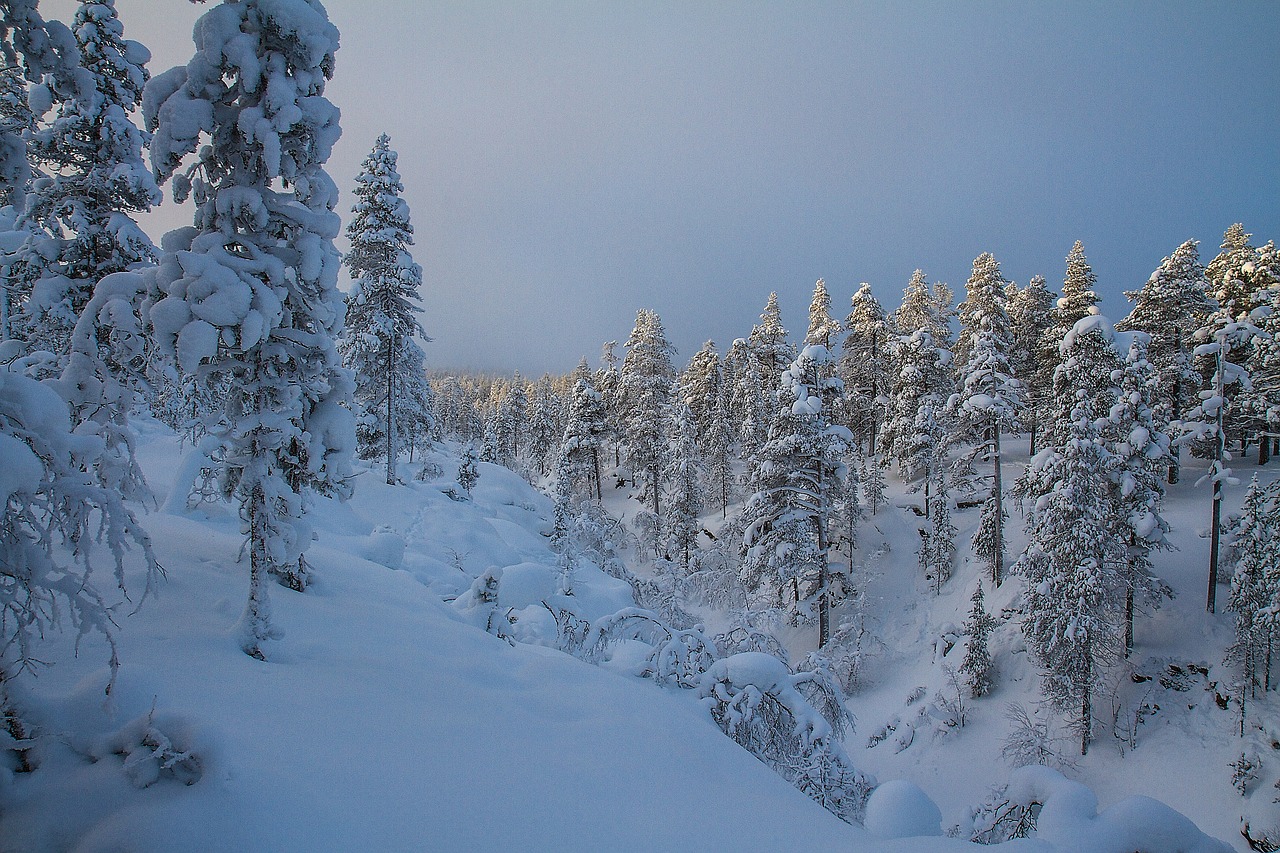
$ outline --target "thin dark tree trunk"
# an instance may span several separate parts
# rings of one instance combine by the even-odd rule
[[[1134,645],[1134,592],[1132,586],[1126,589],[1125,604],[1126,630],[1125,628],[1125,650],[1124,655],[1127,660],[1130,656]]]
[[[1002,480],[1000,433],[998,425],[994,430],[993,443],[993,465],[994,481],[992,494],[995,506],[995,536],[993,562],[993,581],[996,587],[1000,586],[1003,580],[1004,570]]]
[[[388,340],[388,349],[386,371],[386,389],[387,407],[386,430],[386,481],[388,485],[395,485],[394,419],[394,383],[393,370],[395,350],[395,339],[394,335]]]

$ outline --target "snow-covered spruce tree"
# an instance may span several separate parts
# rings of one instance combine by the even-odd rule
[[[1266,295],[1260,308],[1255,310],[1256,322],[1262,333],[1254,338],[1245,366],[1250,376],[1250,388],[1242,394],[1239,402],[1245,418],[1258,443],[1258,464],[1267,464],[1274,452],[1280,450],[1280,411],[1280,253],[1272,241],[1258,249],[1255,264],[1255,278],[1261,289],[1265,289]]]
[[[721,386],[726,415],[731,425],[740,424],[743,414],[741,395],[741,381],[749,363],[754,362],[754,357],[747,345],[746,339],[740,337],[733,340],[721,359]]]
[[[140,104],[150,53],[138,42],[125,40],[112,0],[82,0],[72,27],[82,64],[74,91],[59,88],[50,81],[41,85],[38,98],[56,103],[54,119],[32,132],[28,151],[43,174],[31,184],[23,217],[32,229],[12,273],[29,287],[19,324],[30,348],[67,354],[71,332],[97,281],[111,273],[154,261],[156,254],[151,241],[131,217],[160,202],[159,189],[141,157],[147,136],[135,126],[129,116]]]
[[[1050,313],[1050,323],[1040,339],[1039,368],[1036,384],[1040,387],[1052,387],[1054,374],[1063,357],[1061,347],[1063,339],[1079,320],[1092,313],[1099,299],[1094,289],[1096,279],[1086,259],[1082,243],[1077,240],[1066,258],[1066,268],[1062,293]]]
[[[709,430],[701,440],[705,466],[706,488],[712,507],[720,509],[723,519],[727,518],[727,507],[733,501],[734,487],[734,471],[728,420],[725,414],[725,399],[722,397],[712,415]]]
[[[667,341],[661,320],[655,311],[642,308],[637,314],[636,323],[626,344],[627,350],[619,379],[619,402],[627,450],[627,460],[632,470],[633,478],[643,483],[643,495],[651,501],[654,518],[661,518],[660,501],[667,451],[667,440],[665,428],[675,375],[672,364],[673,346]]]
[[[870,514],[874,516],[885,500],[885,483],[882,466],[875,460],[868,461],[864,458],[860,464],[859,477],[864,501]]]
[[[1083,317],[1063,338],[1059,344],[1060,362],[1054,372],[1052,390],[1047,407],[1041,414],[1045,448],[1062,446],[1071,431],[1075,409],[1081,401],[1087,401],[1091,412],[1104,417],[1116,401],[1123,369],[1123,360],[1117,349],[1114,329],[1106,318],[1096,312]]]
[[[679,402],[688,407],[700,441],[709,434],[713,417],[722,394],[722,376],[721,361],[714,341],[708,340],[693,357],[680,379]]]
[[[1094,697],[1106,667],[1116,659],[1119,644],[1113,628],[1117,620],[1113,592],[1120,586],[1112,568],[1118,556],[1109,528],[1111,508],[1104,471],[1110,463],[1097,422],[1086,398],[1073,411],[1066,439],[1058,446],[1044,450],[1031,462],[1042,481],[1053,485],[1031,504],[1026,517],[1029,545],[1012,570],[1024,578],[1025,617],[1021,628],[1030,651],[1041,668],[1042,692],[1053,707],[1067,716],[1067,722],[1080,739],[1081,755],[1086,754],[1091,737]]]
[[[569,414],[559,448],[561,476],[566,476],[573,486],[583,486],[586,494],[598,501],[602,500],[600,456],[607,431],[606,415],[603,397],[585,378],[580,378],[574,386]]]
[[[875,438],[882,420],[889,369],[888,349],[890,334],[888,319],[883,309],[872,293],[870,285],[863,282],[851,299],[851,309],[845,321],[846,336],[843,342],[838,374],[845,383],[844,420],[858,442],[866,447],[866,457],[873,459],[876,455]]]
[[[521,457],[525,447],[529,406],[526,383],[518,370],[497,401],[497,430],[499,446],[499,456],[509,468],[515,469],[517,459]]]
[[[1135,599],[1158,606],[1161,600],[1173,594],[1169,586],[1153,574],[1152,551],[1172,548],[1165,536],[1170,527],[1160,514],[1164,491],[1160,482],[1170,460],[1168,438],[1156,425],[1153,404],[1158,374],[1146,358],[1146,335],[1134,332],[1125,360],[1116,402],[1107,414],[1103,437],[1113,462],[1109,472],[1113,505],[1112,534],[1124,548],[1124,556],[1118,567],[1125,594],[1125,622],[1124,653],[1127,658],[1133,647],[1133,630]]]
[[[1163,261],[1139,291],[1126,291],[1126,297],[1134,304],[1128,316],[1115,325],[1118,331],[1141,331],[1149,337],[1147,356],[1159,376],[1153,406],[1155,422],[1162,432],[1168,432],[1172,421],[1194,406],[1201,379],[1193,364],[1193,333],[1203,325],[1213,307],[1206,294],[1207,286],[1204,269],[1200,262],[1196,240],[1188,240]],[[1173,444],[1167,481],[1172,484],[1179,480],[1180,446]]]
[[[830,562],[832,513],[845,476],[844,458],[852,438],[846,427],[830,422],[831,403],[840,390],[840,380],[833,375],[833,359],[824,346],[808,345],[783,375],[777,397],[779,410],[749,485],[753,493],[743,507],[739,521],[743,533],[741,578],[758,605],[785,608],[797,619],[819,618],[818,647],[824,646],[830,635],[829,616],[833,593]]]
[[[338,346],[344,364],[354,375],[360,458],[384,460],[386,483],[396,485],[396,461],[407,448],[412,425],[430,424],[429,400],[421,396],[422,383],[413,380],[424,376],[424,354],[413,337],[425,335],[418,320],[422,272],[408,251],[414,240],[409,208],[401,195],[404,189],[397,167],[398,153],[390,147],[390,137],[384,133],[378,137],[357,178],[352,217],[345,230],[351,246],[343,260],[352,277],[352,287],[347,302],[345,328]]]
[[[1275,483],[1265,487],[1260,485],[1255,474],[1246,493],[1239,518],[1232,530],[1233,575],[1227,609],[1236,614],[1235,639],[1228,653],[1228,662],[1238,670],[1237,690],[1241,708],[1242,727],[1246,701],[1255,697],[1261,669],[1263,691],[1270,688],[1272,651],[1276,641],[1276,611],[1280,611],[1280,551],[1275,539],[1280,533],[1280,504]]]
[[[1041,356],[1040,343],[1051,322],[1051,313],[1056,296],[1048,290],[1043,276],[1034,276],[1026,287],[1020,288],[1010,285],[1011,294],[1007,299],[1007,309],[1012,340],[1010,363],[1013,375],[1023,385],[1026,405],[1021,417],[1029,433],[1032,456],[1039,448],[1039,415],[1046,406],[1046,399],[1052,388],[1051,373],[1041,369]]]
[[[917,420],[922,408],[928,404],[936,415],[942,412],[953,391],[949,365],[951,360],[950,352],[937,346],[933,337],[925,328],[891,340],[890,355],[894,368],[889,380],[888,406],[880,432],[879,446],[886,459],[895,459],[902,480],[909,482],[918,478],[923,471],[924,460],[917,440]]]
[[[965,655],[959,670],[973,698],[979,698],[987,695],[993,687],[994,675],[994,665],[988,646],[988,637],[997,624],[996,619],[986,612],[981,580],[980,579],[971,598],[972,607],[963,629],[968,638]]]
[[[846,449],[844,475],[835,494],[830,529],[830,547],[833,552],[844,552],[845,560],[839,581],[841,588],[841,598],[846,598],[853,587],[853,578],[857,569],[858,531],[866,515],[861,495],[861,473],[865,468],[865,462],[856,444],[851,442]]]
[[[479,479],[478,462],[478,455],[472,442],[468,442],[463,448],[460,459],[456,480],[465,494],[469,497]]]
[[[959,345],[968,357],[957,369],[959,389],[948,402],[948,412],[955,425],[950,442],[967,444],[971,448],[960,463],[964,470],[971,470],[978,459],[989,459],[993,467],[989,499],[984,504],[978,532],[974,539],[975,553],[988,564],[993,582],[997,587],[1002,583],[1004,571],[1004,523],[1001,433],[1020,429],[1019,414],[1023,406],[1022,385],[1013,377],[1010,356],[1013,343],[1005,302],[1006,281],[1000,273],[998,263],[989,252],[975,258],[972,274],[967,284],[965,301],[961,306],[961,331]]]
[[[664,479],[667,483],[667,521],[664,527],[668,553],[683,574],[687,574],[695,568],[698,549],[698,536],[702,529],[700,519],[705,502],[704,485],[706,470],[697,439],[697,428],[689,408],[683,405],[673,406],[670,425],[671,441]]]
[[[346,492],[355,425],[348,409],[354,385],[333,344],[343,320],[342,295],[336,286],[339,258],[332,242],[339,229],[336,187],[322,167],[339,135],[338,111],[324,96],[339,36],[318,0],[281,3],[245,0],[223,3],[204,14],[195,27],[196,53],[190,62],[151,79],[144,96],[144,115],[153,134],[151,157],[158,180],[173,178],[176,198],[195,200],[195,227],[170,233],[156,278],[162,297],[149,309],[158,344],[186,372],[208,386],[226,380],[218,422],[209,429],[226,467],[224,482],[237,499],[250,562],[250,594],[241,623],[240,645],[249,656],[264,658],[263,643],[273,636],[266,580],[270,573],[297,590],[308,583],[304,552],[312,537],[304,512],[308,490]],[[190,170],[174,175],[188,154],[197,154]]]
[[[809,310],[809,324],[805,339],[805,345],[821,345],[830,350],[834,348],[833,337],[843,331],[841,323],[830,315],[831,301],[823,279],[817,279]]]
[[[754,326],[747,340],[748,347],[755,356],[759,369],[762,386],[768,394],[778,387],[781,375],[796,356],[795,347],[788,340],[788,333],[782,322],[776,292],[771,292],[760,318],[760,323]]]
[[[567,407],[550,375],[545,373],[532,387],[527,435],[528,454],[539,476],[547,474],[549,460],[554,456],[566,426]],[[570,398],[578,381],[591,382],[591,374],[584,357],[571,377]],[[603,419],[603,401],[601,401],[601,416]]]
[[[768,402],[767,395],[762,383],[763,379],[757,363],[753,361],[746,364],[744,371],[739,375],[738,394],[742,410],[740,429],[737,436],[739,457],[747,462],[749,472],[757,462],[760,449],[768,439],[768,432],[773,420],[773,412]]]
[[[918,553],[918,561],[924,577],[936,594],[940,594],[942,586],[949,580],[953,572],[957,548],[955,542],[957,531],[951,520],[951,502],[946,468],[941,453],[943,442],[942,425],[929,404],[922,408],[918,422],[917,443],[922,446],[922,458],[926,459],[921,479],[916,485],[925,492],[925,523],[921,530],[921,543]]]

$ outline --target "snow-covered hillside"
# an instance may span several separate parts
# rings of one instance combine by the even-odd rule
[[[112,697],[104,701],[106,650],[93,635],[74,653],[71,632],[48,636],[45,658],[56,663],[21,683],[22,710],[38,727],[32,773],[4,772],[0,836],[5,850],[592,850],[961,849],[967,845],[947,839],[890,841],[839,821],[724,735],[690,690],[661,687],[627,672],[622,653],[611,667],[593,666],[540,643],[556,631],[535,614],[564,599],[565,575],[549,545],[551,502],[508,470],[485,463],[470,502],[448,497],[458,459],[445,450],[432,457],[440,477],[389,488],[374,470],[361,476],[355,498],[346,504],[321,500],[315,508],[314,584],[305,594],[272,587],[273,622],[284,631],[262,663],[242,654],[235,632],[248,586],[233,509],[216,503],[189,510],[165,498],[184,470],[177,441],[164,427],[142,423],[141,460],[163,508],[144,517],[167,575],[154,599],[116,610],[122,667]],[[864,748],[867,738],[895,716],[920,728],[915,706],[903,703],[914,684],[932,696],[938,671],[930,655],[910,655],[963,615],[965,572],[936,603],[918,595],[905,514],[890,508],[874,519],[883,540],[868,534],[863,548],[889,552],[873,561],[870,595],[884,644],[865,691],[849,700],[860,726],[845,742],[855,764],[883,779],[909,779],[941,807],[941,819],[913,785],[885,786],[870,802],[867,824],[884,836],[940,829],[961,820],[991,784],[1011,779],[998,754],[1003,702],[1028,696],[1032,670],[1007,646],[998,654],[1002,685],[991,699],[970,704],[968,725],[941,738],[919,729],[908,748]],[[1230,734],[1200,683],[1184,695],[1198,711],[1156,714],[1123,764],[1102,745],[1073,775],[1096,788],[1104,808],[1133,793],[1156,795],[1224,838],[1235,834],[1228,786],[1217,781]],[[1025,850],[1127,850],[1144,831],[1151,850],[1220,849],[1159,804],[1133,799],[1095,821],[1087,790],[1051,774],[1019,778],[1017,784],[1061,791],[1045,805],[1039,839],[1012,845]],[[1142,652],[1177,659],[1180,635],[1217,637],[1214,625],[1180,602],[1142,627]],[[630,588],[617,578],[578,567],[569,583],[574,611],[593,618],[631,604]],[[475,578],[497,567],[500,613],[520,617],[501,632],[535,642],[515,642],[486,631],[466,595]],[[1176,565],[1195,565],[1194,536]]]

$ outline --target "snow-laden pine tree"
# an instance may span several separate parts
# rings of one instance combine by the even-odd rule
[[[963,629],[968,638],[965,655],[959,670],[973,698],[979,698],[987,695],[992,690],[994,679],[994,665],[988,645],[988,639],[992,630],[996,627],[998,621],[986,611],[982,584],[980,579],[971,598],[972,607]]]
[[[1093,312],[1099,298],[1095,290],[1096,278],[1085,256],[1082,241],[1076,240],[1066,259],[1066,268],[1062,293],[1050,313],[1049,324],[1042,335],[1039,346],[1039,362],[1036,383],[1038,387],[1047,388],[1053,387],[1055,370],[1063,361],[1062,341],[1079,320]],[[1057,414],[1046,414],[1040,417],[1042,422],[1061,421]],[[1056,405],[1056,396],[1052,396],[1046,401],[1051,408]]]
[[[78,46],[70,29],[60,21],[45,21],[38,10],[38,0],[0,0],[0,64],[3,68],[3,99],[0,104],[0,203],[21,209],[33,175],[26,139],[34,126],[34,116],[27,90],[27,82],[42,84],[37,98],[42,114],[51,105],[53,93],[65,98],[88,88],[81,85],[88,82],[81,72]],[[0,280],[7,287],[7,277]]]
[[[889,348],[890,330],[887,316],[867,283],[862,283],[851,299],[851,309],[845,321],[846,336],[843,342],[838,374],[845,383],[844,420],[858,442],[866,447],[866,456],[873,459],[877,452],[875,438],[882,421],[889,376]]]
[[[747,462],[749,471],[757,462],[759,450],[767,440],[774,413],[768,401],[768,395],[763,385],[763,379],[757,363],[753,360],[746,364],[743,372],[739,374],[737,393],[742,412],[737,437],[739,457]]]
[[[921,530],[921,542],[917,555],[922,574],[935,594],[940,594],[942,586],[952,577],[957,549],[955,542],[957,531],[951,519],[951,502],[947,471],[944,462],[942,449],[945,445],[943,425],[932,405],[925,404],[918,415],[915,442],[918,448],[918,458],[924,460],[921,478],[914,486],[924,492],[924,524]]]
[[[1008,299],[1007,311],[1012,339],[1010,362],[1013,375],[1023,385],[1026,404],[1022,414],[1022,420],[1030,435],[1030,445],[1032,456],[1039,448],[1039,414],[1046,406],[1046,398],[1052,389],[1051,374],[1041,369],[1041,356],[1040,343],[1051,321],[1051,312],[1056,296],[1048,290],[1043,276],[1034,276],[1025,288],[1010,287],[1012,294]]]
[[[606,412],[607,438],[613,449],[612,453],[615,467],[621,466],[621,444],[624,434],[620,396],[620,383],[619,362],[615,353],[617,341],[608,341],[602,345],[601,367],[597,369],[593,385],[602,395]]]
[[[734,479],[733,456],[731,452],[732,439],[729,430],[729,423],[725,413],[725,400],[722,396],[712,416],[709,430],[705,435],[700,437],[705,466],[706,490],[711,507],[721,510],[722,519],[727,518],[727,507],[732,502],[734,494]]]
[[[1153,406],[1156,426],[1167,433],[1171,423],[1194,405],[1200,385],[1200,377],[1193,364],[1193,333],[1203,325],[1212,307],[1206,294],[1207,286],[1204,269],[1200,262],[1196,240],[1188,240],[1163,261],[1139,291],[1126,291],[1126,297],[1134,304],[1128,316],[1115,325],[1118,331],[1143,331],[1149,338],[1147,357],[1158,373],[1158,381]],[[1176,443],[1172,449],[1167,481],[1172,484],[1179,480],[1180,448]]]
[[[696,557],[698,550],[698,536],[702,529],[700,519],[705,503],[704,484],[706,469],[698,442],[697,428],[689,408],[683,405],[672,406],[670,422],[671,441],[664,476],[666,484],[668,510],[664,529],[668,555],[684,575],[696,569]]]
[[[675,374],[672,362],[674,347],[668,342],[660,317],[653,310],[641,309],[637,314],[635,326],[626,344],[627,350],[621,369],[618,398],[627,449],[627,460],[635,480],[642,484],[644,498],[651,502],[654,518],[661,518],[660,503],[667,452],[666,422],[669,415]]]
[[[25,283],[26,295],[19,324],[30,348],[67,354],[71,333],[97,282],[106,275],[155,261],[155,246],[132,218],[160,202],[160,193],[141,156],[147,137],[129,117],[140,106],[150,53],[139,42],[123,39],[123,28],[111,0],[81,0],[72,28],[80,56],[81,68],[74,91],[61,90],[50,81],[40,86],[57,108],[53,118],[31,134],[29,151],[42,174],[30,187],[23,217],[32,230],[12,273]]]
[[[1116,401],[1107,414],[1103,429],[1103,438],[1112,461],[1109,471],[1113,506],[1111,534],[1124,549],[1124,555],[1117,567],[1125,598],[1124,610],[1125,618],[1124,653],[1127,658],[1133,648],[1135,599],[1158,607],[1162,599],[1173,595],[1169,586],[1155,575],[1150,552],[1172,548],[1166,537],[1169,526],[1161,514],[1164,491],[1161,482],[1169,464],[1169,439],[1157,426],[1153,406],[1159,375],[1146,357],[1147,341],[1143,333],[1134,333],[1122,369]]]
[[[424,355],[414,336],[426,337],[418,320],[422,271],[408,251],[414,240],[408,205],[401,196],[404,189],[397,167],[398,156],[385,132],[377,138],[356,179],[355,202],[346,231],[351,247],[343,259],[353,279],[347,303],[345,328],[339,346],[344,365],[353,372],[356,382],[355,400],[361,459],[384,459],[386,483],[396,484],[396,460],[407,448],[411,428],[431,423],[430,400],[422,396],[424,369]]]
[[[1183,435],[1177,440],[1190,444],[1195,454],[1210,458],[1209,471],[1197,484],[1208,482],[1212,486],[1210,544],[1206,609],[1215,613],[1222,524],[1221,514],[1225,486],[1238,484],[1228,465],[1231,455],[1228,451],[1228,418],[1238,393],[1251,387],[1247,370],[1239,362],[1238,353],[1248,350],[1261,331],[1253,323],[1249,311],[1231,319],[1234,302],[1228,299],[1218,304],[1227,306],[1211,313],[1205,325],[1195,332],[1192,340],[1197,344],[1192,354],[1208,368],[1206,388],[1199,393],[1200,402],[1185,414],[1181,424]]]
[[[564,432],[559,447],[559,476],[568,478],[571,485],[598,501],[602,499],[600,458],[607,431],[606,413],[603,397],[586,378],[581,378],[575,383]]]
[[[843,331],[841,323],[830,315],[831,300],[823,279],[817,279],[809,310],[809,323],[804,345],[820,345],[830,349],[834,349],[833,337]]]
[[[470,496],[474,487],[479,480],[478,461],[478,455],[472,442],[468,442],[462,449],[456,480],[460,487],[466,495]]]
[[[840,390],[840,380],[833,375],[834,361],[825,346],[808,345],[783,374],[777,394],[778,412],[748,486],[754,494],[745,503],[738,523],[743,534],[741,578],[758,607],[784,607],[795,619],[818,618],[820,648],[830,636],[829,614],[832,594],[830,557],[832,513],[845,475],[844,457],[852,440],[848,429],[831,421],[832,402]]]
[[[1023,633],[1033,657],[1040,666],[1042,690],[1050,705],[1066,715],[1069,726],[1079,736],[1082,755],[1087,753],[1092,731],[1093,701],[1107,666],[1117,658],[1115,590],[1120,586],[1112,568],[1118,556],[1109,528],[1111,508],[1104,471],[1110,463],[1089,400],[1083,398],[1073,411],[1064,441],[1039,453],[1030,463],[1040,481],[1052,485],[1029,506],[1026,518],[1029,545],[1012,570],[1025,581]]]
[[[936,285],[931,286],[922,270],[917,269],[913,273],[904,291],[900,305],[889,318],[891,327],[899,335],[909,335],[918,330],[924,330],[930,333],[936,343],[945,348],[951,336],[950,323],[952,309],[949,288],[945,292]]]
[[[196,52],[190,62],[152,78],[144,96],[144,115],[153,134],[151,156],[158,181],[172,177],[177,200],[195,200],[195,227],[170,232],[156,278],[161,297],[149,310],[159,347],[187,374],[209,387],[225,381],[216,423],[208,430],[225,467],[223,482],[238,502],[250,567],[250,593],[241,624],[240,645],[249,656],[264,658],[263,643],[273,636],[266,577],[272,573],[299,590],[308,582],[303,554],[312,539],[305,512],[309,490],[346,491],[355,429],[349,410],[353,381],[341,364],[334,342],[343,322],[343,296],[336,286],[339,260],[333,241],[338,232],[337,188],[322,167],[339,135],[338,111],[324,96],[325,81],[332,75],[339,36],[318,0],[282,4],[263,0],[221,3],[205,13],[195,27]],[[195,161],[182,174],[175,174],[192,153]]]
[[[781,375],[796,356],[795,347],[788,340],[788,333],[782,322],[781,315],[776,292],[771,292],[760,318],[760,323],[754,326],[747,340],[748,346],[755,356],[760,373],[762,386],[768,394],[778,387]]]
[[[526,444],[529,457],[539,476],[545,475],[565,429],[567,407],[551,376],[545,373],[532,387],[531,392]],[[570,398],[578,381],[591,382],[591,373],[584,356],[571,377]]]
[[[917,440],[917,417],[927,404],[936,415],[942,412],[954,389],[951,379],[950,352],[937,346],[932,335],[924,328],[895,338],[890,342],[890,357],[893,368],[888,385],[889,402],[879,436],[879,447],[885,458],[896,460],[902,480],[909,482],[918,478],[924,470],[925,461]]]
[[[1246,493],[1240,515],[1232,530],[1233,575],[1227,609],[1236,614],[1235,639],[1227,658],[1238,670],[1238,693],[1243,721],[1245,701],[1255,698],[1258,684],[1266,691],[1271,687],[1272,658],[1280,639],[1280,548],[1276,541],[1280,533],[1280,491],[1275,483],[1263,487],[1255,474]]]
[[[989,497],[984,503],[978,532],[974,539],[975,553],[989,565],[993,584],[1000,586],[1004,573],[1004,522],[1001,435],[1003,431],[1017,431],[1020,427],[1019,415],[1024,403],[1022,385],[1013,377],[1010,358],[1013,342],[1005,301],[1006,281],[1000,272],[998,263],[989,252],[975,258],[972,274],[966,286],[966,299],[960,308],[961,332],[958,343],[967,358],[957,366],[958,390],[948,401],[948,413],[955,425],[949,442],[969,445],[969,450],[957,464],[968,476],[979,460],[990,460],[992,473]]]
[[[529,403],[525,380],[517,370],[511,380],[494,386],[494,409],[498,459],[505,466],[513,470],[517,470],[517,460],[523,457],[528,428]]]
[[[722,378],[721,360],[714,341],[708,339],[693,357],[680,378],[679,402],[688,407],[700,441],[709,434],[713,417],[722,394]]]

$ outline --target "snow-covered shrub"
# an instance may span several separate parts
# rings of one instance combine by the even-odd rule
[[[739,578],[736,556],[722,545],[717,545],[703,552],[694,571],[685,579],[689,602],[722,610],[738,611],[746,608],[747,594]],[[731,540],[734,536],[730,533],[724,537]]]
[[[772,656],[789,665],[789,657],[786,648],[771,630],[784,620],[784,614],[780,610],[759,611],[749,610],[744,608],[733,611],[731,624],[728,630],[715,636],[714,641],[721,656],[725,657],[746,652],[761,652]]]
[[[699,628],[678,629],[665,622],[656,613],[638,608],[626,608],[594,621],[584,644],[588,658],[598,661],[604,659],[613,644],[628,640],[637,641],[653,647],[637,675],[654,678],[655,682],[690,689],[698,686],[702,677],[718,657],[715,645]]]
[[[1179,851],[1183,853],[1229,853],[1231,846],[1203,834],[1188,818],[1164,804],[1142,796],[1129,797],[1099,813],[1096,797],[1090,789],[1048,768],[1030,766],[1014,771],[1007,786],[996,790],[988,800],[973,810],[967,826],[954,827],[951,833],[985,844],[1034,835],[1053,849],[1087,850],[1091,853],[1132,853],[1136,851]]]
[[[854,768],[840,744],[837,729],[806,700],[801,688],[816,689],[810,683],[822,678],[813,672],[792,673],[781,661],[764,653],[746,652],[715,661],[699,683],[699,695],[715,722],[733,739],[834,814],[848,822],[860,822],[874,781]]]
[[[123,772],[137,788],[146,788],[162,779],[172,779],[186,785],[193,785],[201,778],[203,771],[202,762],[194,750],[189,733],[180,721],[169,719],[156,720],[154,707],[146,716],[136,719],[99,743],[91,752],[97,761],[114,754],[123,758]]]
[[[980,804],[971,808],[966,822],[952,827],[947,833],[954,837],[962,837],[976,843],[985,845],[998,844],[1009,840],[1028,837],[1034,834],[1037,822],[1043,803],[1029,800],[1020,800],[1010,797],[1007,784],[993,789],[988,797]]]
[[[1242,797],[1247,796],[1252,785],[1257,780],[1258,772],[1261,767],[1261,762],[1258,756],[1242,752],[1238,758],[1229,765],[1232,771],[1231,778],[1232,785]]]
[[[1011,703],[1006,707],[1005,716],[1011,724],[1011,728],[1001,748],[1001,756],[1014,767],[1037,765],[1056,767],[1071,767],[1071,762],[1065,758],[1061,750],[1062,738],[1054,734],[1047,723],[1032,716],[1022,704]]]
[[[503,574],[502,567],[491,566],[474,579],[470,587],[453,602],[453,607],[471,623],[506,640],[508,636],[503,629],[509,627],[509,621],[503,616],[498,614],[499,603],[499,589]]]

